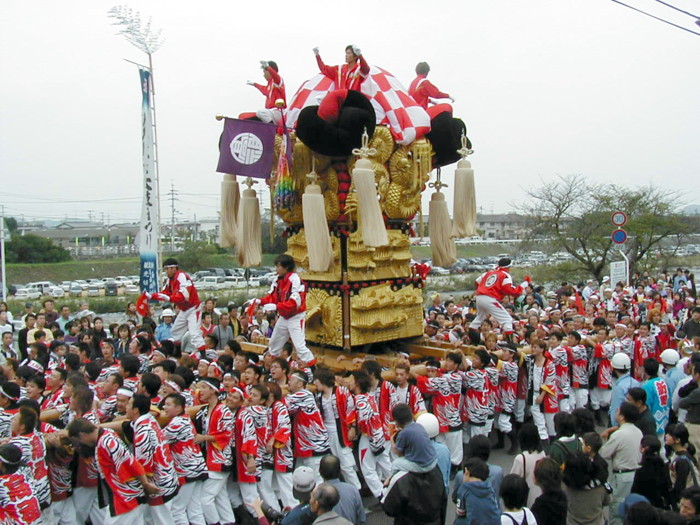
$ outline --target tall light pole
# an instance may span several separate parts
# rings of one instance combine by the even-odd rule
[[[114,20],[113,25],[119,27],[119,34],[125,37],[127,41],[148,56],[148,66],[132,62],[139,67],[143,100],[142,109],[142,139],[144,176],[140,239],[141,279],[140,285],[143,291],[156,292],[159,287],[160,264],[162,260],[162,247],[160,235],[160,199],[159,164],[153,67],[152,56],[162,45],[161,30],[153,30],[150,17],[146,23],[142,23],[141,14],[124,5],[114,7],[108,11],[108,16]]]

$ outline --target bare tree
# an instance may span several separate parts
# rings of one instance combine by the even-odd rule
[[[550,241],[556,249],[563,250],[572,255],[577,263],[577,269],[586,271],[600,279],[619,248],[629,257],[632,272],[641,260],[657,252],[674,253],[691,227],[676,210],[680,208],[677,194],[651,186],[629,189],[613,184],[591,184],[582,175],[565,175],[553,181],[544,182],[542,186],[528,191],[529,201],[519,207],[531,220],[530,240],[538,239]],[[610,236],[615,227],[611,223],[611,214],[618,210],[625,212],[629,218],[624,228],[628,235],[628,241],[623,245],[615,245]]]

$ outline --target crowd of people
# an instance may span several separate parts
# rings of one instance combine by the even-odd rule
[[[231,523],[367,523],[360,490],[376,499],[368,510],[385,512],[399,524],[438,524],[446,522],[448,498],[455,502],[456,524],[671,523],[700,522],[697,451],[700,445],[700,319],[693,276],[679,269],[674,276],[635,276],[632,285],[588,282],[561,286],[549,292],[527,281],[513,286],[507,258],[479,279],[476,296],[459,302],[435,295],[425,313],[425,342],[443,353],[443,360],[397,351],[389,369],[370,356],[326,369],[304,344],[305,286],[287,255],[276,260],[278,278],[267,297],[219,310],[214,300],[199,301],[195,285],[172,258],[166,261],[167,286],[148,297],[165,304],[158,319],[152,307],[143,318],[130,304],[121,323],[107,326],[83,304],[76,314],[46,299],[37,313],[31,303],[19,317],[24,326],[16,334],[6,305],[0,305],[0,523],[136,523],[209,525]],[[489,461],[492,449],[506,449],[513,457],[510,475]],[[251,341],[266,344],[263,352],[245,344]]]

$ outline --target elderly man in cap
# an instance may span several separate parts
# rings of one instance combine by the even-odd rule
[[[530,286],[529,282],[524,282],[519,286],[513,286],[512,278],[508,270],[511,265],[511,259],[504,257],[498,261],[498,266],[493,270],[486,272],[476,279],[477,288],[476,293],[476,300],[477,314],[469,327],[470,337],[475,344],[479,344],[479,336],[478,331],[487,316],[494,318],[502,328],[507,339],[512,340],[514,332],[512,317],[501,303],[505,295],[510,295],[516,297],[520,296],[526,288]]]
[[[300,503],[289,512],[284,518],[281,523],[284,525],[310,525],[316,519],[316,515],[312,510],[310,504],[311,494],[316,485],[316,474],[310,467],[304,466],[298,466],[293,473],[293,495]]]

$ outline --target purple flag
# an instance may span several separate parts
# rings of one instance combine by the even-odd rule
[[[265,179],[270,176],[274,158],[274,148],[277,125],[250,120],[244,120],[225,118],[224,127],[219,146],[220,153],[217,172]]]

